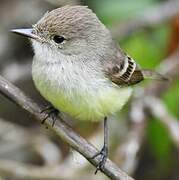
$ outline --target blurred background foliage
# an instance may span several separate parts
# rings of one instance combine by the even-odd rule
[[[0,31],[1,32],[0,37],[1,42],[0,51],[0,71],[15,61],[21,64],[25,62],[31,62],[32,55],[32,51],[26,39],[16,37],[6,32],[11,28],[28,26],[34,23],[48,10],[58,7],[58,1],[37,1],[29,0],[28,3],[24,0],[18,1],[10,1],[0,0],[0,9],[5,8],[9,8],[9,11],[16,11],[12,9],[15,8],[18,10],[10,15],[7,13],[7,9],[3,9],[0,14],[2,19],[0,19],[1,24]],[[133,175],[137,179],[145,180],[150,179],[156,180],[179,179],[179,173],[177,170],[179,167],[179,154],[176,149],[165,126],[155,118],[150,116],[147,120],[146,135],[144,144],[139,153],[139,163]],[[135,33],[124,39],[115,39],[125,51],[135,59],[141,67],[156,69],[162,60],[172,53],[171,50],[172,38],[179,34],[173,34],[173,22],[168,23],[156,25],[154,28],[144,29]],[[88,5],[97,15],[106,26],[110,28],[115,24],[122,22],[128,21],[137,16],[142,16],[144,12],[154,6],[164,2],[164,0],[85,0],[81,0],[80,4]],[[31,122],[31,121],[28,115],[18,108],[16,108],[1,96],[0,113],[0,117],[13,122],[17,121],[19,124],[24,125],[39,126]],[[172,115],[177,119],[179,119],[179,82],[177,78],[170,84],[170,88],[160,96]],[[31,96],[41,100],[32,83],[22,81],[17,85],[20,87]],[[80,123],[82,124],[76,128],[85,136],[89,136],[95,125],[88,125]],[[126,106],[122,112],[125,115],[120,115],[120,117],[126,116],[128,109]],[[148,81],[139,85],[140,87],[144,87],[152,81]],[[14,109],[13,113],[8,115],[9,109]],[[20,6],[27,9],[18,11]],[[35,8],[34,14],[30,8]],[[21,120],[22,114],[26,119]],[[27,8],[30,3],[31,5]]]

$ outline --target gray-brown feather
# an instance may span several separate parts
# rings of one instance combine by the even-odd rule
[[[118,52],[114,53],[118,56],[112,56],[114,57],[107,61],[105,61],[105,66],[104,66],[106,77],[107,77],[114,83],[120,86],[128,86],[136,84],[140,82],[144,79],[142,72],[139,68],[138,66],[133,59],[121,50],[116,47],[113,48],[116,48]]]
[[[85,6],[69,6],[69,5],[62,7],[58,8],[46,13],[34,26],[34,27],[37,31],[41,33],[41,32],[45,33],[46,32],[58,35],[62,35],[69,39],[72,38],[84,38],[89,35],[91,35],[87,33],[90,32],[90,34],[93,29],[97,30],[98,29],[100,30],[103,26],[103,25],[99,20],[95,14],[96,13],[93,13],[91,9],[90,9]]]

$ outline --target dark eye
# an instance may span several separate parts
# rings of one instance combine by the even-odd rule
[[[55,35],[53,38],[54,42],[58,44],[62,43],[62,42],[66,39],[62,36]]]

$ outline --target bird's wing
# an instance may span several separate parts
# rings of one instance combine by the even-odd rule
[[[160,74],[152,70],[144,70],[140,69],[136,62],[129,56],[120,49],[117,49],[119,50],[115,52],[115,55],[113,59],[109,61],[109,60],[106,61],[103,66],[106,77],[108,78],[114,83],[120,86],[128,86],[136,84],[140,82],[145,79],[165,80],[167,80],[167,78]]]

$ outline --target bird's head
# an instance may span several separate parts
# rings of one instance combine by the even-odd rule
[[[96,49],[106,43],[110,34],[103,24],[101,23],[97,17],[90,9],[85,6],[66,6],[59,8],[46,13],[31,29],[16,29],[11,31],[28,37],[32,39],[33,44],[35,53],[41,52],[39,53],[44,54],[50,51],[63,54],[64,55],[76,55],[84,53],[88,53],[88,52]]]

